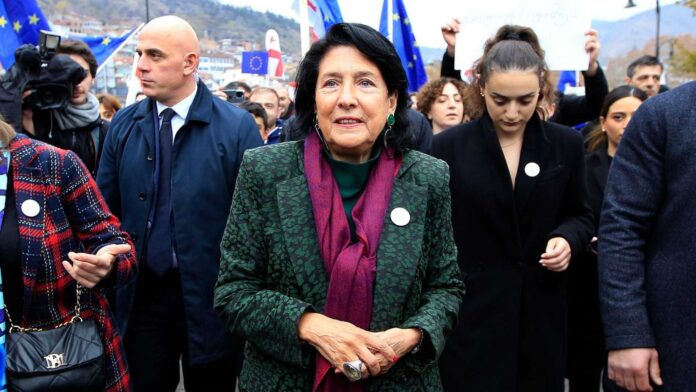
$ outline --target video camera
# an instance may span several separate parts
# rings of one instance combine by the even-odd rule
[[[17,129],[21,129],[22,107],[22,102],[27,106],[40,111],[63,108],[70,102],[74,86],[80,83],[86,75],[86,71],[68,56],[56,54],[61,39],[60,35],[41,30],[40,35],[40,40],[38,48],[32,45],[23,45],[15,50],[15,62],[5,75],[0,79],[0,111],[7,121]],[[31,91],[28,96],[23,97],[26,90]]]

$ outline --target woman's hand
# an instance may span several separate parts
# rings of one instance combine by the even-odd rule
[[[112,244],[102,247],[95,255],[84,253],[69,252],[68,256],[72,263],[65,261],[61,262],[67,271],[78,283],[87,288],[92,288],[97,284],[111,272],[115,260],[118,255],[130,252],[131,248],[129,244]]]
[[[360,359],[363,363],[362,372],[363,379],[370,375],[375,376],[385,373],[393,366],[396,353],[378,334],[363,330],[350,323],[333,319],[318,313],[306,313],[300,319],[298,326],[299,339],[309,343],[336,369],[336,373],[344,373],[343,364]]]
[[[571,257],[571,249],[569,244],[563,237],[554,237],[547,242],[546,252],[541,255],[540,265],[554,272],[561,272],[568,268]]]
[[[397,356],[397,358],[401,358],[412,351],[421,341],[421,331],[415,328],[404,329],[398,328],[394,328],[378,333],[377,335],[388,344],[393,349]]]

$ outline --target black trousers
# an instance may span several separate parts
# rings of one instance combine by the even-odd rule
[[[179,362],[181,358],[185,390],[189,392],[193,391],[208,392],[234,391],[238,372],[238,359],[233,357],[199,366],[189,366],[185,317],[179,271],[175,269],[169,271],[162,276],[158,276],[143,263],[140,271],[134,308],[124,340],[124,344],[133,386],[135,392],[174,392],[179,382]]]

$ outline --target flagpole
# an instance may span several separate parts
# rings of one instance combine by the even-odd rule
[[[124,45],[126,45],[134,35],[135,35],[141,30],[142,30],[145,25],[144,23],[141,23],[130,35],[127,39],[122,42],[98,67],[97,72],[98,74],[108,62],[114,57],[116,53],[122,49]]]
[[[301,57],[304,57],[305,53],[309,50],[310,44],[309,14],[308,13],[308,4],[307,0],[298,0],[299,8],[300,27],[301,49]]]
[[[387,18],[388,34],[388,38],[390,42],[393,42],[393,0],[387,0],[388,5],[387,6]]]

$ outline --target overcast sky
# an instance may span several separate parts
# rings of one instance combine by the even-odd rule
[[[452,16],[450,7],[445,6],[459,0],[404,0],[407,12],[412,23],[417,40],[422,47],[445,47],[440,31],[440,26]],[[634,0],[637,6],[630,9],[625,9],[626,0],[563,0],[567,1],[580,1],[592,7],[592,18],[599,20],[617,20],[629,17],[637,13],[655,9],[655,2],[650,0]],[[379,18],[383,1],[379,0],[338,0],[344,20],[348,22],[361,22],[377,28],[379,23]],[[297,0],[219,0],[223,3],[238,6],[248,6],[255,10],[272,12],[289,17],[297,17],[297,10],[292,7]],[[463,0],[474,5],[478,1],[498,1],[496,0]],[[665,5],[675,3],[676,0],[664,0],[659,3]]]

